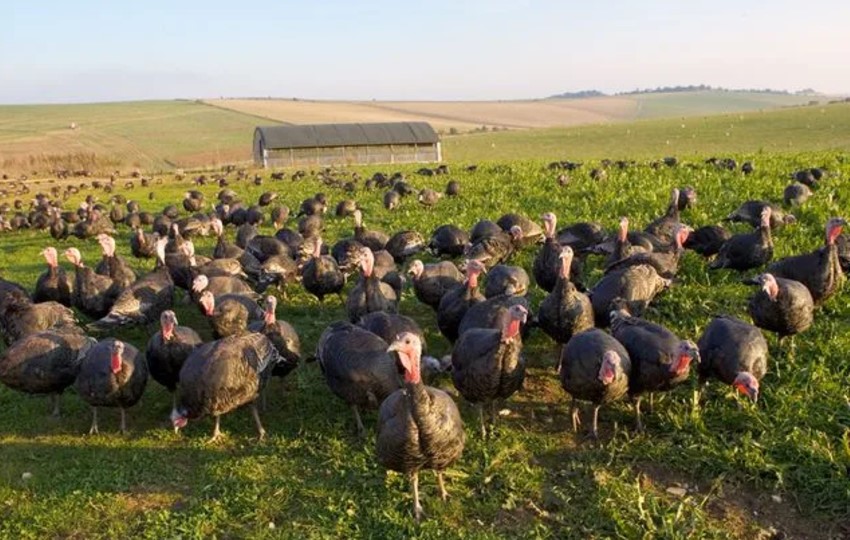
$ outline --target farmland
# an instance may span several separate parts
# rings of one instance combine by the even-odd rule
[[[711,147],[712,151],[741,152],[762,147],[787,153],[810,148],[846,148],[847,116],[840,105],[779,109],[807,102],[800,96],[723,92],[688,92],[583,99],[492,102],[334,102],[274,100],[157,101],[68,105],[0,106],[0,171],[17,173],[60,168],[105,171],[133,168],[154,171],[209,167],[250,160],[253,128],[278,122],[301,123],[425,120],[447,133],[453,126],[462,133],[485,126],[510,126],[511,131],[443,137],[449,160],[483,160],[508,156],[502,150],[510,148],[510,158],[562,158],[567,151],[572,158],[596,157],[612,148],[629,155],[649,155],[670,139],[670,152]],[[826,146],[823,140],[807,143],[795,139],[790,146],[782,119],[789,113],[800,130],[811,122],[819,125],[804,135],[827,136],[821,118],[836,123],[833,132],[838,142]],[[759,128],[749,137],[757,137],[761,146],[749,144],[742,150],[739,136],[725,136],[730,124],[741,126],[740,115]],[[654,134],[649,140],[633,135],[645,131]],[[731,117],[713,115],[735,112]]]
[[[305,363],[284,381],[272,380],[264,421],[270,436],[258,444],[247,410],[223,418],[224,442],[206,445],[210,421],[193,422],[180,436],[172,434],[168,418],[172,398],[153,382],[140,404],[129,411],[130,435],[117,435],[117,412],[102,413],[101,435],[84,436],[90,420],[88,408],[70,391],[63,398],[63,419],[50,420],[45,400],[0,390],[0,536],[17,538],[334,537],[753,538],[783,532],[788,538],[840,538],[850,536],[850,410],[847,393],[850,386],[850,305],[847,288],[817,311],[815,325],[797,338],[793,350],[770,336],[771,362],[758,404],[739,403],[730,389],[713,383],[699,411],[690,400],[695,381],[657,399],[644,434],[634,432],[632,405],[623,401],[601,410],[599,443],[569,429],[569,403],[554,371],[558,347],[538,331],[524,345],[530,367],[524,389],[508,402],[494,440],[484,441],[475,429],[475,411],[458,400],[467,427],[468,443],[463,457],[446,475],[451,498],[441,504],[432,475],[423,474],[423,503],[429,517],[418,526],[413,522],[407,480],[384,471],[374,459],[375,413],[366,414],[366,440],[357,440],[348,408],[329,392],[315,363]],[[807,205],[795,211],[799,222],[775,233],[777,258],[818,247],[827,217],[848,213],[848,105],[764,113],[771,123],[758,124],[759,115],[743,115],[728,138],[720,127],[732,117],[692,121],[706,131],[685,144],[687,137],[660,143],[681,121],[648,121],[631,125],[636,137],[622,138],[622,126],[468,135],[447,141],[452,178],[461,182],[462,196],[442,199],[432,211],[407,198],[394,213],[381,208],[381,190],[356,189],[368,227],[391,232],[412,227],[426,235],[447,221],[468,229],[478,220],[517,210],[533,218],[553,210],[564,224],[590,219],[612,229],[622,214],[639,228],[664,211],[670,187],[692,185],[699,193],[698,204],[682,216],[691,225],[716,224],[744,199],[780,200],[789,173],[800,167],[823,166],[829,174]],[[660,296],[645,316],[695,340],[714,314],[727,313],[746,318],[746,302],[751,291],[735,272],[708,272],[704,259],[688,252],[675,287]],[[294,325],[309,352],[328,323],[345,318],[345,307],[335,296],[321,304],[297,286],[290,286],[277,314]],[[50,239],[45,233],[26,231],[2,235],[0,275],[31,288],[43,266],[38,253]],[[262,170],[263,187],[229,178],[244,201],[253,202],[264,190],[276,190],[290,207],[321,190],[333,204],[352,195],[313,178],[273,181]],[[179,200],[192,183],[170,173],[153,175],[152,186],[116,189],[152,212]],[[434,315],[407,291],[399,310],[415,318],[426,331],[429,354],[440,357],[451,349],[436,331]],[[705,156],[720,153],[755,163],[756,171],[749,176],[703,164]],[[546,160],[577,157],[589,161],[562,188]],[[587,173],[603,157],[639,159],[642,163],[622,170],[611,168],[605,181],[592,181]],[[325,236],[331,242],[351,234],[351,220],[327,216]],[[399,168],[417,188],[443,189],[447,177],[421,177],[409,166]],[[210,334],[195,308],[177,301],[180,322]],[[674,167],[650,168],[643,160],[670,154],[695,156]],[[78,246],[88,262],[100,257],[95,243],[71,239],[56,247]],[[142,348],[150,331],[136,328],[118,335]],[[583,279],[591,284],[601,276],[602,260],[592,259]],[[535,248],[527,248],[512,261],[529,269]],[[387,167],[356,168],[338,173],[368,176]],[[126,229],[120,230],[119,253],[130,259]],[[212,201],[219,188],[209,185],[198,188]],[[51,178],[30,185],[34,191],[47,191]],[[212,242],[198,240],[198,252],[209,254]],[[462,165],[486,159],[473,173]],[[434,382],[453,393],[449,378]],[[83,192],[66,201],[69,208],[80,202]],[[532,287],[532,306],[544,295]]]

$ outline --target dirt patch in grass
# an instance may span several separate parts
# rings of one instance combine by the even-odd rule
[[[640,476],[642,488],[653,489],[670,497],[678,497],[681,493],[701,499],[707,497],[705,510],[714,518],[727,524],[730,534],[743,538],[758,538],[808,540],[850,539],[850,516],[839,520],[819,520],[815,517],[803,516],[786,497],[780,494],[760,493],[745,485],[722,479],[711,482],[696,482],[682,474],[659,465],[650,463],[642,463],[635,466]]]

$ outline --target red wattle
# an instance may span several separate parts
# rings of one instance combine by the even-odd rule
[[[120,355],[114,353],[111,357],[111,369],[113,373],[117,373],[121,371],[121,367],[122,363]]]

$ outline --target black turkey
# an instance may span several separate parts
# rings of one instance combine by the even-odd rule
[[[563,246],[559,259],[561,263],[558,279],[552,291],[541,302],[538,311],[538,326],[558,343],[566,343],[575,334],[594,326],[594,314],[591,302],[587,295],[578,291],[570,279],[571,260],[573,256],[573,250],[568,246]]]
[[[278,377],[285,377],[297,367],[301,357],[301,348],[300,339],[295,329],[288,322],[277,319],[276,310],[278,301],[276,297],[269,295],[265,298],[265,307],[263,320],[251,323],[247,328],[251,331],[263,334],[271,341],[281,356],[281,360],[274,367],[272,374]]]
[[[65,251],[66,258],[75,266],[75,275],[73,301],[73,305],[82,312],[92,318],[99,318],[104,316],[108,313],[120,292],[110,277],[96,274],[93,269],[85,266],[82,261],[82,256],[77,248],[70,248]]]
[[[134,346],[111,337],[92,346],[83,360],[76,381],[76,390],[80,397],[92,407],[92,422],[89,434],[98,434],[98,407],[119,407],[121,414],[120,431],[126,434],[126,409],[133,406],[141,399],[147,383],[148,375],[147,365],[144,358]]]
[[[200,346],[203,342],[197,332],[191,328],[184,326],[179,326],[177,318],[174,312],[166,309],[160,316],[160,330],[149,339],[146,349],[146,360],[151,377],[173,394],[174,404],[176,408],[176,395],[174,395],[179,379],[180,370],[186,360],[196,347]]]
[[[382,281],[374,271],[375,257],[371,249],[367,247],[361,252],[361,263],[362,275],[355,287],[350,291],[345,304],[350,322],[356,322],[365,314],[377,311],[397,312],[398,304],[398,297],[393,287]]]
[[[165,265],[165,239],[159,239],[157,246],[157,267],[151,272],[145,275],[128,287],[117,297],[108,314],[99,320],[87,325],[91,330],[104,331],[131,324],[144,324],[157,321],[164,310],[171,308],[174,294],[174,284],[168,269]]]
[[[774,229],[787,224],[795,223],[797,219],[793,215],[787,214],[778,206],[772,203],[758,200],[750,200],[743,203],[734,211],[725,218],[725,221],[750,223],[754,228],[762,227],[762,215],[765,208],[770,208],[770,228]]]
[[[394,359],[388,354],[386,342],[375,334],[352,324],[340,321],[332,324],[323,333],[318,341],[316,357],[326,382],[333,393],[343,400],[352,408],[357,426],[358,434],[362,436],[364,429],[358,409],[376,409],[391,394],[401,387]]]
[[[463,275],[453,262],[443,261],[432,264],[425,264],[420,260],[414,260],[410,265],[408,272],[412,277],[412,283],[415,294],[418,299],[435,310],[438,309],[442,296],[463,283]]]
[[[643,393],[649,392],[652,405],[652,392],[667,391],[686,381],[690,372],[691,363],[697,364],[700,360],[698,347],[693,342],[681,339],[664,326],[636,317],[632,317],[624,308],[611,313],[611,329],[613,336],[625,347],[631,361],[631,370],[629,376],[628,392],[635,400],[636,423],[638,431],[643,431],[640,406]]]
[[[759,390],[759,382],[767,371],[768,347],[766,340],[758,328],[738,319],[727,316],[720,316],[713,319],[706,328],[698,343],[701,360],[697,368],[700,386],[704,386],[710,378],[715,378],[733,387],[753,401],[757,401]],[[699,391],[695,391],[694,404],[697,407],[699,400]]]
[[[263,439],[266,432],[262,425],[256,405],[256,401],[276,366],[282,359],[269,339],[257,332],[227,337],[201,345],[193,350],[183,365],[180,373],[176,408],[170,413],[175,432],[186,426],[189,420],[211,415],[215,420],[211,443],[221,438],[220,417],[242,406],[250,404],[259,439]]]
[[[466,247],[470,243],[470,238],[468,233],[454,225],[446,224],[448,225],[442,225],[433,231],[428,246],[429,249],[432,254],[439,257],[443,256],[454,257],[462,256]]]
[[[442,500],[448,498],[442,472],[460,458],[466,439],[462,420],[456,405],[445,391],[422,384],[420,368],[422,346],[418,335],[402,332],[387,350],[395,354],[400,370],[403,374],[404,386],[390,394],[380,405],[376,443],[376,452],[379,462],[388,469],[410,475],[413,493],[415,518],[419,520],[424,514],[419,500],[418,475],[421,469],[435,470]]]
[[[769,273],[763,273],[751,281],[762,288],[749,299],[748,310],[755,325],[762,329],[777,333],[781,339],[807,330],[813,324],[814,310],[814,301],[811,294],[805,285],[797,281],[783,278],[777,278]]]
[[[820,304],[828,299],[838,291],[846,279],[842,271],[836,239],[841,235],[842,227],[848,225],[845,219],[836,217],[829,220],[826,225],[825,246],[809,253],[795,256],[787,257],[775,262],[768,267],[767,271],[776,277],[799,281],[808,288],[815,303]]]
[[[527,294],[530,283],[529,276],[522,267],[499,264],[490,269],[487,276],[484,293],[486,298],[490,298],[501,295],[520,296]]]
[[[54,417],[59,415],[59,397],[65,389],[73,384],[79,372],[82,361],[90,348],[97,342],[93,339],[88,337],[75,327],[64,327],[36,333],[19,340],[5,350],[0,357],[0,381],[11,389],[30,394],[46,394],[51,396]]]
[[[58,266],[58,254],[56,248],[52,247],[47,247],[42,252],[48,267],[46,271],[39,276],[33,295],[33,301],[40,302],[53,301],[69,307],[72,305],[73,295],[74,279],[65,272],[65,270]]]
[[[260,321],[264,319],[264,312],[252,297],[236,294],[227,294],[216,297],[209,291],[204,291],[198,301],[203,314],[207,317],[215,338],[222,338],[247,332],[249,322]]]
[[[619,298],[625,301],[630,312],[636,316],[642,315],[645,310],[655,297],[659,293],[670,286],[671,281],[660,276],[653,266],[647,265],[638,265],[624,268],[605,274],[589,293],[594,311],[595,326],[604,327],[609,325],[609,316],[612,309],[612,302]]]
[[[507,316],[502,318],[501,327],[496,329],[478,328],[468,330],[460,335],[452,350],[452,378],[455,386],[463,397],[469,402],[478,404],[482,435],[486,438],[487,432],[483,410],[485,405],[489,405],[491,425],[495,422],[495,409],[497,401],[507,399],[521,388],[524,380],[526,361],[522,354],[522,339],[520,333],[520,325],[526,322],[528,311],[519,304],[508,309]]]
[[[321,253],[322,243],[321,238],[315,239],[313,256],[303,265],[301,276],[303,286],[310,293],[314,295],[322,302],[325,296],[333,294],[340,294],[346,282],[345,276],[339,267],[336,260],[332,257]]]
[[[601,405],[622,399],[627,394],[631,369],[631,361],[627,350],[613,337],[601,330],[593,328],[575,335],[562,349],[559,370],[562,388],[574,399],[571,413],[573,431],[577,432],[580,421],[579,411],[576,400],[591,401],[594,405],[593,422],[591,434],[594,438],[598,438],[598,412]]]
[[[772,211],[770,207],[766,207],[762,210],[761,225],[755,232],[734,235],[723,244],[715,260],[709,265],[710,269],[728,268],[741,271],[763,266],[771,260],[773,255],[773,245],[771,229],[769,224]]]
[[[467,261],[466,268],[466,280],[455,288],[445,293],[441,299],[437,309],[437,324],[440,331],[451,343],[457,339],[459,326],[470,307],[485,300],[483,296],[478,290],[478,279],[480,274],[485,271],[484,266],[477,261]]]

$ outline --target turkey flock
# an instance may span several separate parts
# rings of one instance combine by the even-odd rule
[[[77,211],[64,211],[59,194],[35,196],[29,215],[0,207],[2,227],[44,229],[60,244],[70,235],[98,242],[102,260],[86,261],[77,247],[44,247],[45,268],[32,291],[0,278],[0,334],[6,346],[0,358],[0,381],[14,391],[49,396],[54,416],[60,414],[59,397],[69,387],[92,408],[91,433],[99,433],[98,410],[106,406],[120,409],[120,432],[127,432],[127,412],[140,402],[150,377],[173,395],[170,423],[176,433],[190,421],[213,418],[212,440],[221,438],[220,417],[244,405],[250,409],[260,440],[267,434],[260,417],[265,389],[271,379],[286,377],[304,361],[315,361],[331,393],[349,405],[358,434],[365,434],[362,410],[377,410],[376,458],[384,467],[410,475],[416,520],[423,515],[418,486],[418,471],[434,470],[443,499],[447,494],[442,473],[461,457],[467,435],[455,396],[475,406],[480,438],[492,438],[502,404],[523,389],[527,364],[522,345],[532,331],[544,332],[558,347],[557,374],[570,401],[573,431],[580,430],[580,401],[592,404],[591,436],[598,437],[598,412],[603,405],[628,398],[634,403],[636,429],[642,431],[641,398],[676,389],[696,371],[700,390],[713,378],[755,403],[770,359],[765,330],[783,339],[808,330],[822,304],[840,290],[849,260],[844,218],[834,217],[825,222],[822,248],[774,261],[773,232],[796,221],[779,204],[751,199],[732,211],[725,220],[750,224],[753,232],[732,235],[724,226],[685,223],[698,194],[693,188],[672,189],[668,206],[640,230],[625,215],[611,234],[598,223],[578,222],[559,228],[555,208],[537,217],[514,213],[479,221],[468,231],[446,222],[426,237],[412,229],[388,232],[367,228],[368,217],[353,198],[332,204],[322,192],[303,201],[292,217],[287,206],[272,206],[285,191],[262,193],[256,205],[246,205],[223,181],[214,206],[197,189],[185,192],[182,215],[174,204],[155,215],[141,211],[139,203],[113,194],[110,209],[90,195]],[[698,336],[680,336],[646,317],[655,298],[671,287],[687,287],[676,278],[685,249],[704,256],[709,270],[741,272],[740,279],[754,287],[748,306],[751,322],[718,313]],[[321,334],[313,354],[304,354],[297,329],[276,315],[287,308],[292,287],[301,287],[320,302],[338,296],[348,317],[332,323]],[[444,193],[415,189],[405,176],[376,173],[362,187],[383,190],[386,211],[394,211],[407,196],[429,210],[444,197],[462,197],[462,185],[452,180]],[[451,345],[451,353],[440,360],[427,355],[426,333],[418,320],[399,312],[400,298],[411,294],[433,312],[437,330]],[[798,174],[783,196],[787,206],[804,204],[823,171],[813,168]],[[112,335],[127,325],[151,329],[143,350]],[[352,222],[351,234],[332,242],[323,237],[325,220],[333,217]],[[152,272],[140,273],[116,252],[116,241],[126,242],[134,258],[155,260]],[[174,309],[184,303],[196,310],[209,329],[181,326]],[[596,283],[584,283],[588,261],[595,257],[604,271]],[[193,238],[208,236],[215,238],[209,257],[196,252]],[[450,378],[456,394],[425,384],[440,375]],[[530,269],[510,264],[524,250],[534,257]],[[275,234],[259,233],[264,219],[274,224]],[[533,306],[530,293],[535,286],[546,295]],[[335,187],[351,193],[358,179]],[[319,175],[329,186],[335,181],[327,170]]]

